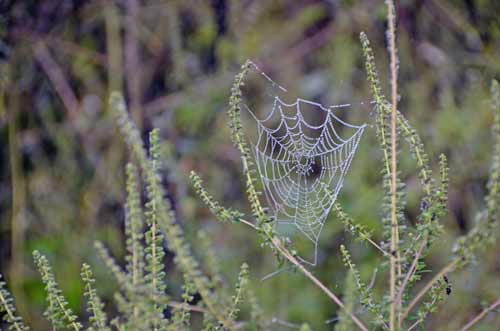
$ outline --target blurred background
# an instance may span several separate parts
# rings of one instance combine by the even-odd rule
[[[188,183],[189,170],[197,170],[205,180],[206,186],[226,206],[238,207],[248,214],[239,156],[230,141],[226,113],[230,86],[242,63],[249,57],[273,79],[300,96],[329,104],[353,103],[343,117],[355,124],[369,123],[338,200],[354,220],[371,228],[380,240],[381,157],[374,135],[372,112],[358,35],[365,30],[372,42],[383,85],[387,89],[388,58],[385,46],[386,13],[383,1],[185,0],[181,1],[97,0],[1,0],[0,5],[0,272],[6,277],[21,314],[36,330],[50,330],[43,318],[44,294],[38,274],[33,267],[31,253],[35,248],[49,255],[62,289],[73,309],[85,316],[79,272],[82,261],[90,262],[97,274],[97,287],[111,310],[114,281],[98,259],[92,243],[102,239],[116,257],[123,257],[124,166],[129,156],[106,103],[110,92],[119,89],[125,94],[132,117],[146,138],[151,128],[158,127],[164,140],[164,181],[184,229],[196,249],[198,229],[206,231],[218,256],[225,283],[234,284],[241,262],[250,263],[251,282],[269,320],[276,320],[276,330],[287,330],[306,321],[316,330],[333,330],[337,309],[299,273],[284,272],[261,282],[261,278],[277,268],[273,256],[260,246],[258,236],[240,225],[219,225],[194,195]],[[491,79],[500,76],[500,2],[494,0],[397,1],[401,109],[422,137],[434,167],[440,152],[449,156],[451,180],[449,214],[443,221],[446,233],[427,260],[430,269],[437,269],[448,261],[455,237],[466,233],[474,224],[474,215],[482,208],[492,149],[489,87]],[[425,330],[455,330],[500,294],[500,246],[492,247],[470,268],[449,276],[454,290],[428,324]],[[367,283],[382,260],[375,250],[355,241],[331,214],[322,232],[315,274],[341,296],[346,272],[338,253],[339,244],[348,246]],[[407,213],[410,225],[418,214],[420,190],[414,166],[405,145],[400,155],[402,172],[408,191]],[[180,297],[180,277],[168,253],[166,257],[170,293],[176,298]],[[486,317],[476,330],[500,329],[499,314]],[[373,286],[378,294],[387,286],[383,270],[378,273]]]

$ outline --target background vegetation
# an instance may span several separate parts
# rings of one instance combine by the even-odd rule
[[[187,183],[190,170],[196,170],[219,201],[248,212],[238,154],[231,144],[226,112],[232,79],[245,59],[250,58],[276,80],[302,96],[326,103],[358,103],[344,115],[352,122],[373,124],[372,109],[366,103],[370,98],[358,36],[360,31],[366,31],[374,48],[382,82],[388,82],[385,4],[371,1],[33,1],[2,1],[1,6],[1,63],[0,158],[0,272],[6,276],[21,315],[39,331],[49,327],[41,317],[44,303],[43,288],[31,257],[34,249],[47,254],[71,309],[85,316],[83,301],[84,286],[79,277],[82,261],[87,261],[95,271],[98,291],[110,302],[115,285],[98,258],[92,242],[98,239],[105,242],[115,256],[124,256],[125,147],[106,101],[112,90],[124,90],[133,119],[145,137],[152,127],[158,127],[164,142],[160,150],[167,165],[162,171],[178,221],[196,247],[198,230],[203,228],[214,245],[225,282],[233,284],[244,261],[250,266],[250,286],[255,290],[269,320],[276,320],[276,330],[291,328],[280,324],[309,322],[315,330],[331,330],[337,314],[335,308],[298,273],[285,272],[262,282],[260,278],[277,269],[273,256],[261,248],[258,238],[242,227],[220,225],[198,200]],[[448,156],[450,171],[449,217],[444,221],[445,238],[428,257],[428,268],[437,269],[445,264],[455,237],[468,232],[474,222],[474,216],[483,206],[492,146],[490,130],[493,118],[489,105],[489,82],[500,74],[500,5],[495,1],[425,1],[402,1],[397,4],[400,69],[400,108],[421,135],[433,163],[437,168],[439,152]],[[500,294],[498,244],[482,256],[472,272],[463,271],[450,276],[452,291],[440,312],[431,316],[427,329],[456,330]],[[383,190],[380,178],[380,157],[373,129],[366,131],[338,202],[357,221],[381,235],[379,221]],[[313,272],[341,296],[346,272],[338,252],[341,243],[348,247],[368,283],[379,261],[373,248],[353,241],[332,212],[322,233],[318,265]],[[410,195],[405,213],[413,220],[418,213],[420,188],[408,153],[401,153],[401,170]],[[180,299],[182,278],[173,265],[171,252],[165,255],[169,290]],[[489,330],[500,324],[499,315],[490,315],[476,329]],[[373,289],[386,285],[386,279],[376,276]]]

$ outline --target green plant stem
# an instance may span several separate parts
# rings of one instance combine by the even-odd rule
[[[318,279],[313,275],[282,245],[280,241],[276,236],[270,239],[272,243],[279,252],[288,260],[294,265],[308,278],[318,287],[335,303],[342,309],[346,312],[353,321],[360,329],[364,331],[369,331],[364,325],[352,312],[348,311],[342,301],[332,292]],[[238,221],[258,231],[258,228],[254,224],[244,219],[240,218]]]
[[[414,329],[421,323],[425,320],[425,315],[424,315],[420,317],[412,324],[410,326],[407,330],[408,331],[410,331]],[[432,304],[436,304],[434,303],[439,299],[436,297],[431,301],[433,301]]]
[[[372,245],[378,250],[385,256],[389,256],[389,253],[384,250],[381,246],[371,239],[371,234],[367,231],[360,225],[355,223],[342,209],[336,202],[332,208],[337,214],[340,219],[344,224],[345,228],[350,231],[353,235],[358,236],[360,239],[365,240]],[[333,196],[326,186],[327,185],[323,185],[325,191],[333,201]]]
[[[71,320],[71,316],[68,314],[65,306],[59,297],[60,296],[56,296],[56,300],[59,307],[60,307],[61,311],[63,311],[65,316],[67,320]],[[75,323],[74,321],[70,323],[71,327],[76,331],[78,331],[82,328],[80,326],[76,321]]]
[[[402,296],[409,280],[414,273],[416,266],[424,248],[426,244],[426,241],[424,240],[419,247],[417,251],[410,267],[410,268],[406,274],[405,278],[402,283],[400,287],[395,301],[396,301],[396,305],[401,305]],[[401,323],[401,314],[399,314],[399,323]]]
[[[122,44],[122,39],[120,31],[120,16],[117,8],[113,1],[109,1],[104,9],[106,38],[108,70],[107,74],[109,93],[113,91],[123,91],[123,63],[122,59],[123,55]]]
[[[156,253],[157,249],[156,248],[156,230],[157,232],[156,226],[156,222],[153,222],[151,226],[151,234],[152,236],[151,240],[152,244],[152,250],[151,254],[152,254],[151,260],[153,261],[152,266],[152,272],[151,270],[152,276],[152,290],[153,288],[152,295],[153,299],[156,303],[157,299],[157,275],[158,271],[156,269],[157,265],[156,260],[157,260]],[[153,329],[156,331],[156,327]],[[155,304],[155,309],[157,308]]]
[[[348,310],[340,299],[332,292],[308,270],[283,246],[278,238],[272,238],[272,243],[281,254],[294,265],[308,278],[318,287],[335,303],[342,309],[346,312],[353,321],[360,329],[364,331],[369,331],[358,318]]]
[[[478,322],[487,314],[493,310],[497,307],[500,306],[500,299],[496,300],[496,301],[486,308],[479,314],[465,325],[458,331],[466,331],[468,330],[474,325]]]
[[[397,132],[396,128],[397,120],[397,63],[395,37],[395,10],[393,1],[387,0],[386,3],[388,11],[387,17],[388,19],[388,32],[390,60],[391,92],[391,225],[390,280],[390,306],[389,327],[391,331],[395,330],[396,296],[396,284],[397,278],[396,273],[399,235],[398,227],[397,212],[397,149],[396,138]]]
[[[178,308],[185,309],[191,311],[202,313],[208,313],[210,312],[202,307],[200,307],[196,306],[181,302],[172,302],[174,301],[166,303],[168,306],[174,308]]]
[[[124,49],[125,61],[125,73],[128,84],[127,85],[127,91],[130,97],[130,111],[132,118],[139,129],[143,128],[143,117],[141,100],[142,96],[142,77],[143,75],[139,49],[139,30],[141,23],[139,18],[141,9],[138,0],[126,0],[125,3],[126,14],[124,22],[125,24]]]
[[[402,313],[401,316],[401,320],[404,320],[408,315],[412,309],[420,300],[432,287],[432,286],[446,274],[453,271],[460,259],[458,258],[452,261],[448,264],[439,272],[421,289],[410,303]]]
[[[0,301],[5,310],[9,317],[12,321],[16,321],[16,317],[12,311],[9,307],[9,305],[5,297],[3,296],[1,290],[0,293]],[[12,324],[15,328],[15,330],[19,331],[23,331],[23,330],[19,325],[17,322],[12,323]]]
[[[11,238],[11,247],[12,257],[9,274],[12,281],[12,295],[16,298],[17,306],[17,310],[22,314],[26,314],[27,310],[24,292],[22,288],[22,275],[24,244],[25,217],[26,191],[25,177],[24,177],[19,143],[18,130],[19,94],[15,92],[10,94],[8,133],[10,170],[12,191]],[[0,107],[4,112],[5,106],[5,95],[2,88],[0,99]]]

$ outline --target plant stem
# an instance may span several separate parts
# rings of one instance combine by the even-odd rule
[[[479,314],[464,326],[459,330],[461,331],[465,331],[469,329],[475,324],[480,321],[483,317],[491,311],[495,309],[496,307],[500,306],[500,299],[496,300],[496,301],[486,308]]]
[[[106,39],[107,55],[107,66],[108,70],[107,74],[109,93],[113,91],[123,91],[123,60],[122,37],[120,33],[121,19],[117,8],[113,1],[109,1],[104,10]]]
[[[379,245],[370,238],[368,237],[362,237],[365,239],[377,249],[385,256],[389,256],[389,253],[388,253]]]
[[[360,329],[364,331],[369,331],[363,324],[352,312],[348,311],[342,301],[332,292],[318,279],[313,275],[282,245],[280,241],[276,236],[270,239],[272,243],[281,254],[294,265],[307,277],[317,286],[335,303],[348,314],[350,318],[354,321]],[[238,221],[256,230],[258,229],[254,224],[246,220],[240,218]]]
[[[424,240],[421,244],[416,253],[413,260],[409,270],[408,271],[399,289],[399,291],[395,301],[397,306],[401,305],[402,296],[404,292],[406,286],[409,280],[414,273],[417,264],[423,250],[426,244],[426,240]],[[398,325],[400,328],[402,322],[401,313],[399,313],[398,320]]]
[[[23,280],[22,276],[24,261],[23,253],[25,249],[25,239],[26,217],[25,211],[26,205],[26,181],[22,163],[21,146],[20,146],[18,118],[19,114],[19,95],[16,90],[15,92],[11,91],[9,98],[8,125],[8,140],[10,171],[12,194],[11,202],[12,206],[11,221],[11,253],[10,275],[12,290],[12,296],[16,298],[18,312],[23,315],[28,313],[27,307],[26,298],[23,289]],[[2,114],[5,110],[5,93],[3,89],[0,93],[0,107]]]
[[[138,37],[139,33],[139,28],[140,6],[138,0],[127,0],[125,3],[126,12],[125,21],[125,42],[124,46],[125,58],[125,71],[127,82],[128,92],[130,96],[131,110],[131,116],[139,129],[143,128],[143,120],[141,98],[142,100],[142,77],[143,75],[141,66]]]
[[[278,238],[272,238],[272,243],[281,254],[294,265],[319,288],[334,302],[342,309],[346,312],[353,321],[360,329],[364,331],[369,331],[358,318],[348,310],[340,299],[332,292],[318,279],[308,270],[283,246]]]
[[[71,87],[62,69],[54,59],[48,49],[44,42],[40,42],[35,45],[33,50],[35,58],[51,82],[57,94],[58,94],[66,109],[70,121],[73,125],[80,109],[80,104],[74,91]]]
[[[388,12],[387,16],[388,20],[388,38],[390,58],[391,94],[391,231],[390,274],[390,306],[389,327],[391,331],[395,330],[396,294],[396,270],[399,234],[398,231],[397,208],[397,151],[396,138],[397,132],[396,128],[397,118],[397,65],[395,37],[395,13],[394,2],[390,0],[386,0]]]
[[[428,283],[420,290],[401,315],[401,320],[404,320],[412,309],[427,292],[431,289],[433,285],[447,273],[452,271],[455,267],[455,266],[459,261],[459,259],[455,259],[447,265],[437,274],[433,277],[429,283]]]
[[[202,313],[208,313],[210,312],[206,309],[205,308],[192,305],[185,303],[172,301],[167,303],[168,306],[173,308],[177,308],[188,309],[186,310]]]
[[[3,308],[9,317],[11,321],[16,321],[16,317],[12,311],[9,307],[9,303],[6,298],[2,295],[2,292],[0,292],[0,303],[1,303]],[[13,322],[12,324],[15,328],[15,330],[20,331],[22,331],[22,329],[17,322]]]
[[[157,272],[156,268],[157,266],[156,247],[156,240],[157,242],[156,233],[156,221],[154,221],[151,225],[151,233],[152,239],[151,237],[152,250],[151,255],[152,253],[151,261],[152,259],[152,266],[151,264],[152,272],[151,270],[152,276],[152,290],[153,300],[155,301],[157,300],[156,296],[157,292]],[[153,330],[157,331],[156,324],[155,322],[155,328],[154,326]],[[154,307],[156,311],[157,308],[156,303]]]

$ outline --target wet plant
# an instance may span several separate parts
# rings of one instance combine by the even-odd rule
[[[346,305],[300,262],[288,241],[275,232],[272,225],[275,220],[266,211],[259,198],[262,193],[256,187],[257,176],[249,147],[242,132],[241,109],[242,88],[246,76],[252,65],[250,61],[244,64],[233,85],[228,114],[230,119],[231,137],[236,149],[240,152],[248,201],[251,207],[253,220],[244,219],[238,211],[222,207],[203,187],[200,177],[194,171],[190,176],[197,193],[218,219],[223,222],[241,223],[254,229],[262,239],[263,244],[271,249],[281,263],[289,263],[305,275],[341,309],[344,319],[349,318],[356,329],[413,330],[422,326],[431,313],[435,312],[452,290],[447,274],[463,268],[476,259],[476,254],[494,241],[494,230],[498,222],[500,207],[500,106],[498,82],[493,81],[491,89],[492,109],[494,114],[492,162],[485,210],[478,213],[477,222],[468,234],[457,239],[449,263],[436,273],[432,279],[421,286],[419,282],[427,268],[424,260],[433,244],[442,236],[443,228],[441,221],[447,212],[447,200],[449,180],[449,171],[445,154],[439,155],[439,169],[436,174],[432,169],[430,158],[419,135],[398,108],[398,90],[397,75],[399,63],[397,58],[395,9],[393,1],[386,1],[388,12],[387,42],[390,61],[390,99],[384,95],[369,40],[365,33],[361,33],[360,37],[365,63],[366,71],[374,105],[376,134],[383,157],[381,165],[382,183],[385,191],[381,223],[385,239],[379,244],[372,239],[369,231],[350,218],[338,204],[333,208],[347,230],[360,240],[370,243],[380,252],[389,277],[389,292],[380,298],[361,280],[361,276],[346,247],[340,246],[340,252],[354,282],[365,317],[359,318],[352,309],[352,304]],[[412,224],[405,214],[405,186],[400,177],[398,166],[398,154],[403,151],[403,141],[416,163],[422,192],[420,213]],[[485,309],[490,312],[500,305],[498,300]],[[480,319],[476,319],[463,330],[468,329]],[[342,322],[338,329],[346,328]],[[346,293],[347,299],[353,294]]]
[[[375,63],[375,58],[366,33],[360,35],[368,82],[374,103],[374,124],[381,153],[381,180],[384,190],[381,225],[385,239],[379,243],[372,237],[370,230],[356,222],[337,203],[333,208],[338,218],[354,237],[373,246],[380,254],[381,264],[388,276],[387,295],[376,295],[368,281],[363,280],[358,267],[345,246],[338,247],[347,270],[345,292],[342,298],[331,290],[300,261],[292,244],[276,232],[273,226],[274,220],[260,199],[261,193],[256,185],[257,175],[248,144],[242,132],[240,103],[246,76],[251,67],[251,62],[246,62],[236,77],[231,91],[228,114],[232,142],[241,155],[242,173],[251,214],[247,217],[240,211],[225,207],[206,190],[200,177],[192,171],[190,178],[196,192],[217,219],[226,224],[242,224],[256,233],[264,246],[275,255],[280,265],[290,265],[307,278],[339,308],[337,330],[413,330],[424,327],[428,318],[453,291],[448,276],[476,260],[476,255],[494,241],[494,236],[500,213],[500,88],[496,80],[492,84],[491,93],[494,118],[492,162],[484,210],[478,212],[476,225],[465,235],[457,239],[449,263],[423,283],[423,274],[427,269],[425,258],[444,230],[441,221],[447,212],[449,172],[446,156],[440,154],[438,171],[434,171],[421,138],[398,108],[398,65],[396,42],[396,19],[393,1],[388,1],[388,39],[391,79],[390,98],[384,96]],[[196,259],[161,183],[160,169],[159,132],[155,129],[149,134],[149,150],[145,149],[139,132],[130,118],[123,97],[117,92],[110,96],[110,105],[116,115],[118,124],[130,152],[130,161],[126,168],[126,189],[127,193],[125,226],[126,250],[125,266],[120,266],[101,242],[96,243],[96,249],[119,286],[114,296],[118,314],[112,317],[107,315],[103,302],[96,291],[94,274],[89,264],[83,264],[81,273],[89,318],[87,323],[82,322],[70,308],[57,282],[47,257],[38,251],[32,253],[46,291],[47,301],[45,315],[54,329],[91,330],[191,330],[191,314],[203,314],[203,330],[273,330],[273,325],[267,322],[256,297],[249,286],[249,266],[242,264],[235,287],[231,289],[221,281],[214,254],[210,252],[210,239],[202,232],[199,239],[205,243],[208,265]],[[398,169],[398,154],[409,151],[417,167],[422,192],[420,214],[411,223],[405,213],[405,187]],[[0,282],[0,309],[10,330],[29,330],[17,314],[13,300],[4,282]],[[182,296],[176,300],[169,293],[164,262],[165,248],[174,255],[174,261],[183,276]],[[462,331],[469,330],[489,312],[500,306],[498,299],[463,327]],[[250,319],[241,319],[240,306],[246,300],[250,309]],[[299,330],[312,330],[305,323]],[[195,302],[195,295],[201,299]]]

